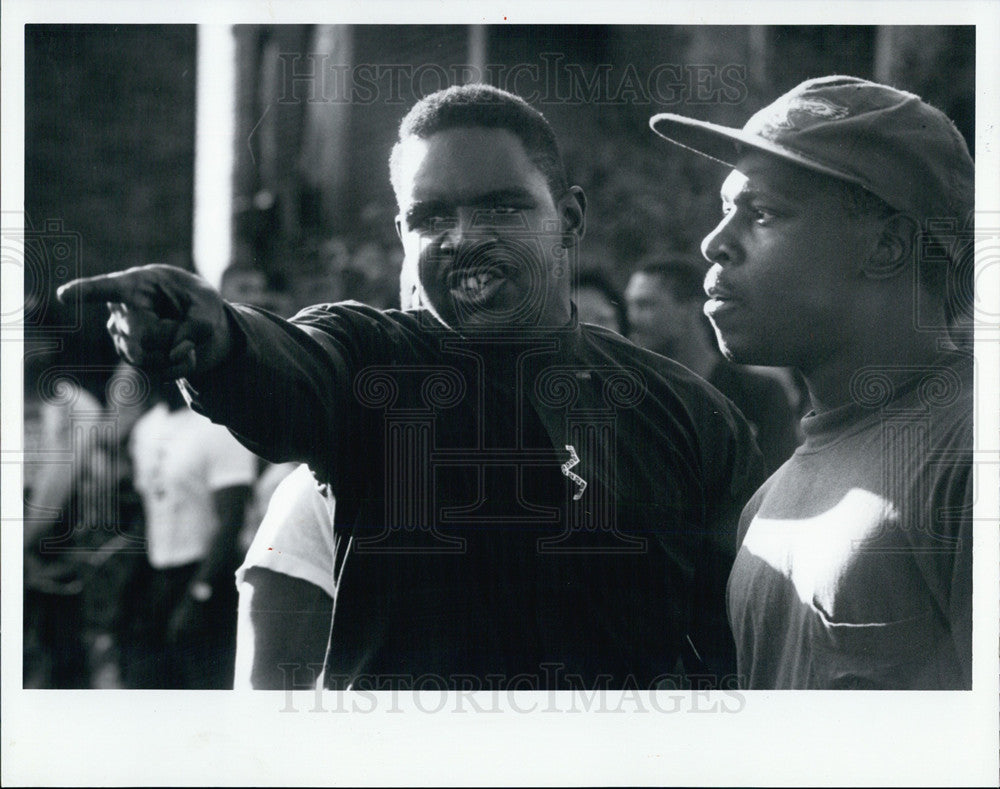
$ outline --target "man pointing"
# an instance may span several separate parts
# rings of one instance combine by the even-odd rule
[[[304,460],[336,503],[335,612],[324,674],[326,687],[547,688],[672,686],[683,680],[716,685],[732,671],[732,645],[724,615],[724,584],[735,550],[735,522],[741,507],[762,479],[761,461],[746,424],[729,402],[682,367],[635,347],[615,334],[577,323],[570,295],[575,253],[584,231],[585,199],[580,188],[568,185],[554,135],[544,118],[516,96],[476,84],[432,94],[416,105],[404,120],[389,165],[399,207],[396,225],[406,253],[402,280],[419,308],[382,312],[354,303],[316,306],[287,321],[251,308],[226,304],[196,276],[164,267],[146,267],[68,285],[60,297],[112,302],[111,335],[124,358],[169,377],[185,377],[195,408],[227,426],[253,451],[273,461]]]

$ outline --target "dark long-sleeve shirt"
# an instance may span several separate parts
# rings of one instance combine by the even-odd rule
[[[684,670],[709,672],[718,680],[734,670],[732,639],[725,620],[724,589],[736,548],[735,530],[741,508],[763,480],[762,462],[745,421],[725,398],[685,369],[592,325],[536,334],[459,336],[423,312],[384,312],[351,303],[310,308],[288,322],[249,308],[233,307],[234,351],[221,367],[193,383],[196,409],[225,424],[253,451],[273,461],[306,461],[335,498],[337,599],[324,680],[328,687],[518,688],[672,686],[683,655]]]

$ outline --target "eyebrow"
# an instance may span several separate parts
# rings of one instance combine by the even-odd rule
[[[474,207],[487,207],[507,200],[524,201],[534,201],[534,195],[526,189],[518,187],[510,187],[491,191],[470,197],[457,200],[446,200],[434,198],[414,201],[406,212],[407,218],[421,214],[429,210],[438,210],[456,205]]]
[[[742,188],[733,195],[723,190],[720,190],[720,198],[723,204],[730,204],[743,205],[758,200],[763,200],[769,202],[791,203],[795,201],[795,198],[783,195],[777,192],[751,188]]]

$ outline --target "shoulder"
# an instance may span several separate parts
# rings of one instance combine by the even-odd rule
[[[354,301],[322,304],[306,308],[290,319],[291,323],[313,334],[320,333],[333,339],[346,348],[361,351],[361,358],[370,358],[369,354],[380,349],[408,351],[419,354],[424,349],[436,346],[440,337],[453,336],[453,332],[442,324],[427,310],[382,310]]]
[[[633,365],[657,375],[680,380],[687,378],[698,378],[691,371],[672,360],[636,345],[624,337],[605,328],[589,324],[580,324],[581,337],[587,347],[616,361]]]
[[[732,402],[708,382],[681,364],[639,347],[612,332],[587,326],[584,333],[590,352],[587,362],[623,368],[628,376],[640,380],[627,382],[629,391],[638,384],[643,394],[642,398],[633,398],[647,432],[645,438],[655,435],[659,446],[669,446],[669,450],[689,454],[704,477],[701,481],[711,487],[708,477],[738,487],[743,501],[763,480],[763,465],[748,422]]]
[[[671,393],[678,399],[699,409],[706,408],[713,412],[727,414],[735,412],[732,403],[714,386],[684,366],[670,359],[636,345],[625,338],[609,330],[587,324],[581,324],[582,333],[588,346],[615,363],[641,372],[651,391]]]
[[[405,311],[393,309],[380,309],[355,301],[318,304],[302,309],[289,320],[298,326],[324,325],[334,323],[352,324],[377,330],[389,331],[393,330],[414,333],[433,332],[435,328],[442,332],[447,330],[442,324],[434,319],[430,312],[424,309]]]
[[[902,414],[907,414],[929,426],[931,433],[931,441],[938,447],[958,441],[967,442],[971,448],[974,404],[974,361],[972,355],[952,350],[941,354],[933,364],[923,368],[903,385],[903,391],[887,405]]]
[[[787,396],[785,387],[777,377],[762,370],[736,364],[723,360],[715,366],[708,380],[723,392],[727,386],[740,389],[756,399],[781,399],[787,401]]]

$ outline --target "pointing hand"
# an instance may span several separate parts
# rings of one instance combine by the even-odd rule
[[[164,265],[148,265],[117,273],[75,280],[61,287],[56,294],[64,304],[77,299],[88,303],[106,301],[111,314],[107,327],[119,355],[128,362],[164,379],[174,379],[211,370],[225,358],[231,347],[230,328],[221,296],[200,277],[176,267]]]

